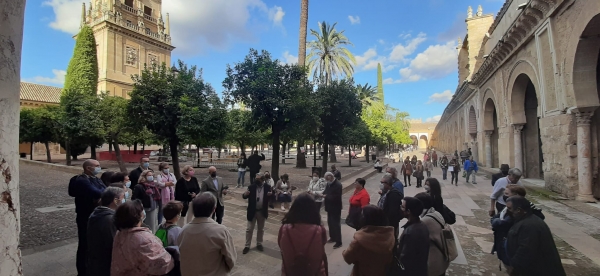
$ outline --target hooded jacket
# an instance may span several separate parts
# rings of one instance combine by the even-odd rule
[[[429,231],[429,239],[430,241],[428,263],[428,276],[438,276],[444,274],[449,266],[450,262],[445,260],[445,256],[441,250],[443,248],[442,233],[442,226],[439,224],[445,224],[443,216],[432,207],[428,210],[425,209],[421,217],[421,222],[425,224]]]
[[[113,221],[113,217],[116,211],[104,206],[99,206],[94,211],[89,218],[88,222],[87,233],[88,252],[87,253],[87,272],[89,276],[110,276],[110,272],[112,256],[113,239],[117,231]]]
[[[356,232],[352,241],[347,249],[342,254],[346,263],[350,264],[354,264],[351,276],[360,276],[367,275],[371,276],[386,275],[386,268],[391,264],[393,255],[393,250],[395,243],[394,232],[394,228],[389,226],[365,226]]]

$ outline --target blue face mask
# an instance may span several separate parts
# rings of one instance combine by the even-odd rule
[[[94,174],[92,175],[96,175],[100,173],[101,171],[101,167],[95,167],[92,173]]]
[[[168,169],[164,169],[163,172],[165,174],[169,174],[170,170]]]
[[[124,197],[121,201],[121,204],[126,203],[124,202],[126,201]]]
[[[125,192],[125,198],[129,198],[129,192]],[[125,199],[124,198],[124,200],[125,200]]]
[[[154,180],[153,176],[147,176],[147,180],[151,182]]]
[[[150,164],[148,163],[150,162],[145,162],[144,164],[143,162],[143,167],[146,168],[148,168]]]
[[[131,181],[129,181],[125,183],[125,184],[128,189],[131,185]]]
[[[146,213],[144,209],[143,211],[142,215],[143,213],[142,219],[142,223],[145,219],[146,217]]]

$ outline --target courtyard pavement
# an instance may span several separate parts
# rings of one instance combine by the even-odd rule
[[[26,224],[22,226],[28,240],[32,237],[58,236],[58,242],[29,247],[23,250],[23,268],[25,275],[75,275],[75,255],[77,243],[75,237],[75,224],[71,223],[56,229],[55,224],[45,222],[45,214],[66,213],[50,221],[74,220],[74,210],[64,210],[44,213],[34,210],[38,208],[52,206],[56,203],[71,204],[72,198],[61,198],[61,192],[66,194],[65,183],[54,186],[52,173],[42,173],[43,182],[27,188],[28,173],[32,175],[36,174],[35,169],[21,166],[22,188],[21,193],[32,193],[38,198],[25,201],[21,215]],[[493,239],[488,217],[489,195],[492,189],[487,175],[481,170],[477,177],[478,184],[467,184],[462,177],[458,186],[450,185],[449,180],[441,181],[441,169],[435,168],[432,176],[440,179],[445,204],[457,214],[457,223],[452,226],[459,242],[459,257],[453,261],[446,275],[506,275],[504,270],[498,271],[499,262],[495,256],[490,254]],[[551,200],[546,197],[533,196],[529,198],[543,209],[548,224],[554,235],[555,241],[564,265],[567,275],[600,275],[600,210],[597,204],[590,204],[588,214],[569,206],[568,202]],[[252,250],[246,255],[241,254],[245,240],[246,214],[244,203],[236,199],[226,202],[224,223],[230,230],[235,242],[238,258],[232,275],[280,275],[281,257],[277,244],[277,236],[282,214],[271,214],[266,224],[264,244],[265,252],[255,251],[255,236],[252,245]],[[354,230],[342,224],[343,248],[334,250],[331,244],[325,246],[328,255],[330,275],[349,275],[352,267],[344,262],[341,254],[351,241]],[[371,196],[371,203],[375,204],[379,198],[378,191],[379,181],[383,174],[377,174],[367,180],[366,187]],[[415,187],[414,177],[411,182],[413,186],[404,189],[407,197],[425,190]],[[41,186],[57,189],[56,194],[36,193]],[[346,216],[350,191],[344,195],[344,210],[342,217]],[[24,227],[33,227],[34,233]],[[344,179],[344,183],[354,179]],[[324,211],[322,219],[326,219]],[[389,164],[397,167],[398,164]]]

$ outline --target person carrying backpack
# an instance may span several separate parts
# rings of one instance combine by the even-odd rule
[[[165,222],[159,225],[159,227],[155,234],[162,242],[164,247],[177,246],[177,239],[182,230],[182,228],[177,225],[177,223],[181,217],[181,213],[183,209],[183,204],[178,201],[171,201],[166,203],[162,210],[165,220]]]

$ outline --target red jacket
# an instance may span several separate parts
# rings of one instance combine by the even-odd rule
[[[355,191],[353,195],[350,199],[349,202],[350,202],[350,206],[360,206],[361,208],[369,204],[370,202],[370,196],[367,191],[367,190],[363,188],[359,191]]]

